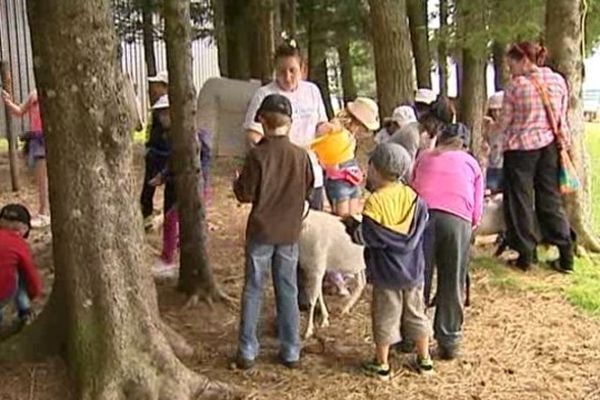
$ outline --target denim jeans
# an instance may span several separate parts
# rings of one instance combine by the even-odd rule
[[[300,354],[299,319],[299,312],[297,298],[297,279],[298,245],[269,245],[251,241],[247,243],[246,252],[245,282],[243,292],[239,339],[239,356],[245,359],[254,360],[259,354],[259,343],[257,337],[257,327],[261,309],[261,304],[264,290],[263,286],[269,270],[271,270],[276,300],[278,338],[280,343],[280,356],[283,361],[289,362],[298,361]]]
[[[25,281],[19,272],[17,279],[17,285],[16,289],[14,293],[6,299],[0,299],[0,324],[3,319],[3,308],[7,305],[14,300],[15,304],[19,318],[23,318],[29,314],[30,310],[30,300],[28,295]]]

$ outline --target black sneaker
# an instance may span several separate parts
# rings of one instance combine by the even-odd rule
[[[389,365],[385,366],[379,363],[375,360],[363,363],[361,370],[368,376],[377,378],[384,381],[389,381],[391,374],[391,368]]]
[[[281,360],[281,364],[288,368],[289,369],[299,369],[301,364],[300,365],[300,360],[293,361],[289,361]]]
[[[451,348],[442,346],[438,346],[435,351],[435,354],[436,358],[447,361],[455,360],[461,356],[461,353],[458,347]]]
[[[235,368],[242,370],[248,370],[252,368],[255,364],[254,360],[247,359],[239,355],[235,358],[234,364]]]
[[[552,260],[548,262],[548,265],[554,270],[560,273],[567,274],[569,274],[573,272],[573,266],[563,266],[560,260]]]

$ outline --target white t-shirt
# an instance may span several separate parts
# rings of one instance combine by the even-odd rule
[[[274,81],[259,88],[254,95],[249,105],[246,115],[245,121],[243,126],[245,130],[250,130],[263,133],[261,124],[255,121],[256,113],[263,99],[270,94],[279,94],[283,95],[289,99],[292,106],[292,124],[290,134],[290,141],[299,146],[306,148],[316,138],[316,128],[318,123],[328,121],[320,91],[316,85],[307,81],[300,81],[296,90],[292,91],[285,91],[281,89],[277,83]],[[319,187],[323,186],[322,170],[318,164],[313,162],[313,172],[315,176],[315,182],[314,187]]]

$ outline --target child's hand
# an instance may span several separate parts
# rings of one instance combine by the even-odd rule
[[[154,187],[161,186],[164,182],[164,178],[161,172],[153,178],[149,181],[149,185]]]
[[[4,101],[11,101],[12,97],[11,96],[6,90],[2,90],[1,92],[1,96]]]

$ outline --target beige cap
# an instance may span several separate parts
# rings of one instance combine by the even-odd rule
[[[416,122],[417,120],[416,115],[414,109],[410,106],[400,106],[393,110],[392,116],[388,120],[396,122],[401,128],[406,125],[412,122]]]
[[[504,92],[502,91],[498,91],[490,96],[488,100],[488,108],[491,109],[501,109],[502,107],[504,96]]]
[[[364,97],[359,97],[347,104],[347,109],[353,116],[370,130],[373,131],[378,130],[380,126],[378,105],[374,100]]]

